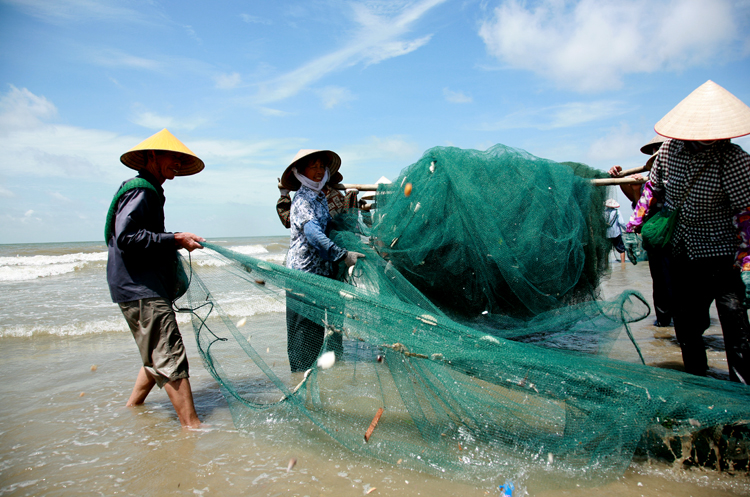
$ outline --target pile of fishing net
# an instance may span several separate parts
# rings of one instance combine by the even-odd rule
[[[458,479],[502,483],[513,466],[537,465],[552,478],[596,482],[622,475],[636,453],[737,469],[747,467],[748,450],[743,432],[750,418],[750,390],[745,386],[637,364],[638,350],[634,346],[632,364],[606,357],[615,338],[650,311],[642,296],[629,291],[608,302],[597,299],[597,286],[607,267],[607,249],[602,211],[604,194],[587,180],[598,174],[581,164],[559,164],[499,145],[485,152],[447,148],[432,148],[392,184],[378,189],[370,226],[354,213],[332,237],[339,246],[366,254],[351,272],[342,269],[338,279],[327,279],[229,250],[219,244],[205,243],[211,258],[192,264],[192,284],[179,305],[190,313],[203,363],[221,386],[239,430],[251,425],[263,410],[301,415],[351,451],[410,468]],[[334,355],[335,365],[316,363],[305,373],[291,373],[286,347],[287,308],[323,329],[323,341],[308,345],[313,356]],[[707,445],[703,452],[683,447],[702,432]],[[411,196],[403,192],[410,182]]]

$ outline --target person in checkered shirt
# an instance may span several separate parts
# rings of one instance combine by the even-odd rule
[[[658,153],[650,174],[627,228],[627,232],[639,232],[651,209],[660,201],[668,211],[680,210],[669,249],[669,264],[672,282],[675,332],[681,348],[685,372],[705,377],[708,370],[706,350],[703,334],[710,324],[709,309],[712,302],[716,303],[723,334],[730,379],[745,384],[750,383],[750,327],[746,305],[750,294],[750,252],[747,247],[750,236],[750,155],[729,139],[750,134],[750,108],[726,90],[710,80],[693,92],[656,124],[655,131],[666,138]]]

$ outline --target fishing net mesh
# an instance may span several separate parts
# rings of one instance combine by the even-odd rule
[[[558,164],[500,144],[484,152],[439,147],[427,151],[421,160],[405,169],[394,183],[379,188],[369,225],[354,211],[338,225],[348,227],[331,234],[335,244],[367,255],[349,272],[342,267],[336,278],[322,278],[206,242],[211,258],[193,262],[191,287],[177,305],[190,313],[200,355],[227,398],[237,428],[243,429],[264,410],[296,413],[353,452],[417,470],[460,479],[502,483],[517,461],[538,466],[554,478],[596,482],[622,475],[637,450],[660,457],[667,453],[683,459],[699,457],[673,447],[710,426],[714,442],[745,440],[725,427],[744,427],[750,417],[750,394],[745,386],[642,365],[634,342],[631,363],[609,359],[608,354],[617,337],[651,312],[642,296],[630,290],[607,302],[598,298],[597,287],[608,266],[603,209],[605,193],[587,180],[601,174],[581,164]],[[747,445],[742,445],[729,464],[747,463]]]

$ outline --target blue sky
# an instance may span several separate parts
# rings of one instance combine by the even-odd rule
[[[382,175],[393,178],[433,146],[453,146],[483,150],[499,142],[553,160],[582,162],[604,170],[617,163],[627,168],[642,165],[646,157],[637,150],[654,135],[653,125],[693,90],[710,79],[750,104],[750,2],[746,0],[586,0],[574,1],[436,0],[172,1],[150,0],[0,0],[0,209],[0,243],[100,240],[108,204],[118,185],[133,174],[119,162],[119,155],[165,126],[206,162],[204,172],[166,183],[168,231],[190,231],[206,237],[286,235],[275,214],[276,180],[300,148],[331,148],[341,155],[345,183],[373,183]],[[750,138],[734,140],[750,151]]]

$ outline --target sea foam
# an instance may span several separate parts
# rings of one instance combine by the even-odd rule
[[[77,253],[61,255],[46,255],[7,257],[0,257],[0,281],[24,281],[70,273],[90,265],[103,265],[107,259],[107,252],[95,252],[93,253]]]

